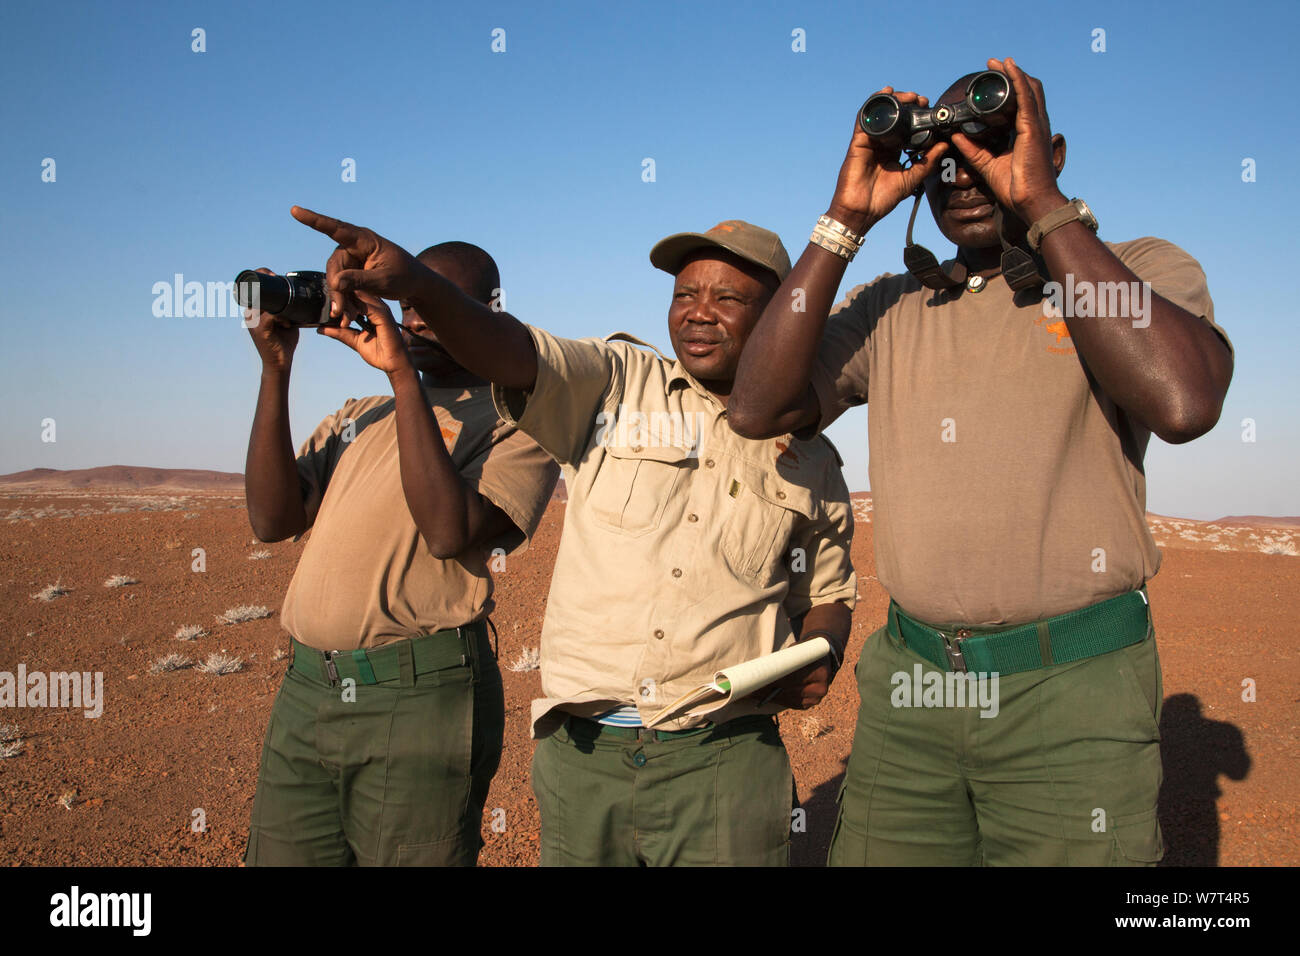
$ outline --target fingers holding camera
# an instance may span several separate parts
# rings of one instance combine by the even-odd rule
[[[381,299],[368,293],[358,291],[356,295],[357,304],[374,328],[374,332],[350,328],[348,324],[352,317],[346,318],[338,327],[328,326],[319,326],[318,333],[342,342],[357,352],[368,364],[391,375],[414,367],[411,358],[395,320],[386,303]]]
[[[292,356],[298,342],[299,332],[296,327],[278,321],[273,313],[262,311],[255,314],[249,309],[244,309],[246,324],[265,369],[286,371],[291,367]],[[262,267],[253,271],[267,275],[276,275],[269,268]]]
[[[406,250],[370,229],[341,221],[295,205],[290,211],[295,219],[335,240],[340,246],[330,258],[326,272],[331,301],[330,314],[334,317],[345,316],[350,319],[363,310],[359,304],[356,293],[363,290],[375,296],[398,300],[406,299],[420,265]]]
[[[339,245],[330,256],[326,266],[327,292],[330,302],[329,313],[332,318],[343,317],[349,321],[361,312],[358,303],[349,297],[336,292],[333,278],[341,270],[362,266],[373,245],[365,234],[369,231],[294,204],[290,210],[291,215],[298,221],[334,240]]]
[[[346,249],[340,246],[331,253],[326,266],[326,293],[329,298],[329,313],[332,319],[340,319],[342,324],[346,324],[365,312],[365,308],[351,291],[344,291],[339,288],[338,277],[341,273],[355,270],[362,267],[363,262]]]

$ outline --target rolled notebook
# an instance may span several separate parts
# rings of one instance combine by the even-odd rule
[[[704,716],[748,695],[830,654],[830,645],[824,637],[817,637],[808,641],[794,644],[782,650],[731,666],[715,672],[713,680],[698,687],[678,698],[655,714],[645,726],[652,727],[669,720],[684,717]]]

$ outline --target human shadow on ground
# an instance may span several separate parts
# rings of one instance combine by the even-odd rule
[[[796,815],[796,826],[803,826],[803,833],[796,829],[791,832],[791,853],[790,862],[792,866],[825,866],[837,815],[836,799],[847,768],[847,758],[843,758],[839,769],[831,778],[814,788],[811,794],[797,806],[804,811],[800,821]]]
[[[1164,701],[1160,725],[1164,778],[1158,800],[1159,818],[1166,848],[1162,866],[1218,866],[1219,860],[1220,826],[1217,801],[1222,794],[1218,781],[1220,774],[1238,782],[1247,776],[1252,764],[1241,729],[1233,724],[1204,717],[1200,700],[1193,694],[1184,693],[1170,696]],[[846,758],[835,775],[816,787],[799,806],[804,812],[791,835],[791,866],[824,866],[836,820],[836,799],[848,765]]]
[[[1242,731],[1234,724],[1204,717],[1200,700],[1189,692],[1165,698],[1160,724],[1164,778],[1159,797],[1159,819],[1166,847],[1162,866],[1219,866],[1220,821],[1218,817],[1217,800],[1222,794],[1217,780],[1222,773],[1232,780],[1243,780],[1252,766]]]

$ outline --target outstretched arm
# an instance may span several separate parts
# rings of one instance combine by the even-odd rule
[[[385,299],[410,302],[458,364],[484,379],[504,387],[531,390],[537,376],[537,351],[526,327],[510,314],[495,311],[467,296],[451,282],[431,270],[399,246],[371,231],[294,205],[290,213],[298,220],[339,243],[326,266],[331,316],[346,316],[349,320],[368,311],[357,295],[360,291]]]

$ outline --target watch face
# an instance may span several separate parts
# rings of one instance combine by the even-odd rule
[[[1078,211],[1082,222],[1095,232],[1098,228],[1098,221],[1085,201],[1078,198],[1070,200]]]

